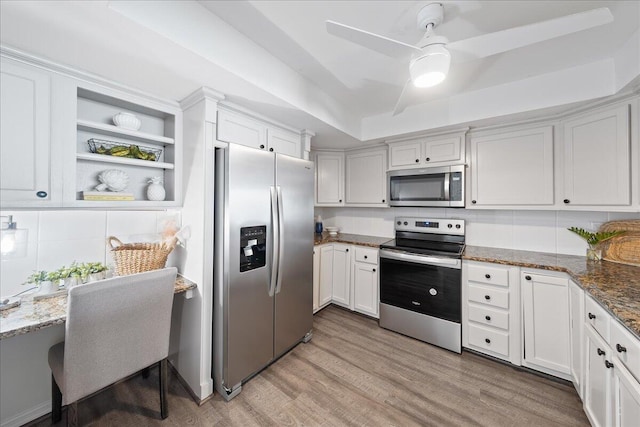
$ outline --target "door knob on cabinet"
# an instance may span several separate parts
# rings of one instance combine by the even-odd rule
[[[269,151],[272,152],[275,150],[273,148],[269,148]]]
[[[613,368],[614,366],[615,365],[607,360],[605,360],[605,365],[607,369]]]
[[[36,196],[40,198],[44,198],[47,197],[48,193],[45,191],[38,191],[36,194]]]
[[[489,338],[485,338],[485,342],[488,344],[492,343],[491,342],[491,340]]]
[[[588,314],[588,318],[591,319],[595,319],[596,317],[597,316],[589,312]]]
[[[368,259],[368,256],[366,255],[365,254],[364,259]]]
[[[260,149],[264,149],[265,147],[264,143],[263,145],[262,143],[260,146]]]
[[[602,349],[598,348],[597,349],[597,354],[600,356],[605,355],[605,353]]]
[[[490,295],[486,295],[484,296],[486,300],[490,300],[491,299]]]
[[[429,162],[430,160],[429,156],[428,158],[427,156],[426,161]]]
[[[476,204],[477,203],[476,200],[472,200],[472,204]]]
[[[339,199],[339,203],[342,203],[342,199]]]
[[[526,277],[525,275],[525,279],[529,281],[532,279],[531,276],[527,275]]]
[[[377,272],[376,271],[375,267],[374,269],[372,269],[373,272]]]
[[[384,199],[382,199],[382,203],[385,203],[387,201]]]
[[[485,315],[485,319],[488,321],[491,321],[491,317],[487,315],[486,317]]]
[[[627,351],[626,347],[623,346],[619,344],[616,344],[616,350],[620,353],[625,352]]]
[[[415,159],[415,162],[418,163],[419,163],[419,159]]]
[[[346,250],[345,248],[345,252],[349,252],[349,251],[348,247]]]
[[[492,278],[491,277],[491,275],[489,274],[485,274],[485,278],[488,279]]]
[[[568,204],[570,203],[570,200],[569,199],[565,199],[564,198],[563,203]]]

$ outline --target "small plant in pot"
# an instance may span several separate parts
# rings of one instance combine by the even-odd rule
[[[567,229],[581,237],[588,243],[587,256],[587,260],[600,261],[602,257],[602,249],[598,248],[599,244],[625,232],[623,231],[614,231],[592,232],[576,227],[571,227]]]
[[[105,279],[106,275],[107,266],[98,261],[93,263],[87,263],[83,265],[86,266],[88,274],[88,280],[89,282]]]
[[[81,279],[81,269],[75,261],[68,267],[64,266],[58,270],[60,277],[60,282],[62,286],[68,289],[80,283]]]
[[[49,272],[42,270],[40,271],[34,271],[27,279],[26,283],[31,284],[35,284],[38,288],[37,294],[46,294],[55,291],[53,284],[49,278]]]

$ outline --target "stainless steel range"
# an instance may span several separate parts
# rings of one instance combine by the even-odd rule
[[[465,241],[465,220],[398,217],[395,221],[396,238],[380,247],[380,326],[447,349],[459,353],[461,352],[461,259]]]

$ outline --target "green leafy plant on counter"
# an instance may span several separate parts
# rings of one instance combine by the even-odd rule
[[[61,279],[73,278],[77,278],[81,277],[81,270],[79,265],[74,261],[69,267],[64,267],[66,266],[61,267],[58,271]]]
[[[55,270],[57,271],[48,272],[46,278],[47,276],[47,280],[56,283],[61,279],[61,275],[59,270]]]
[[[34,284],[39,285],[43,282],[50,280],[46,277],[48,276],[48,272],[43,270],[41,271],[34,270],[34,272],[28,277],[26,282],[23,284]]]
[[[584,239],[587,243],[591,249],[595,249],[595,246],[618,235],[624,234],[624,231],[597,232],[592,232],[576,227],[569,227],[568,230],[578,235]]]

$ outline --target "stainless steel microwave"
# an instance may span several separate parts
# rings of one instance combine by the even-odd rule
[[[421,168],[417,169],[397,170],[388,172],[388,200],[390,206],[438,207],[464,207],[465,203],[464,180],[465,165],[454,165],[456,166]]]

